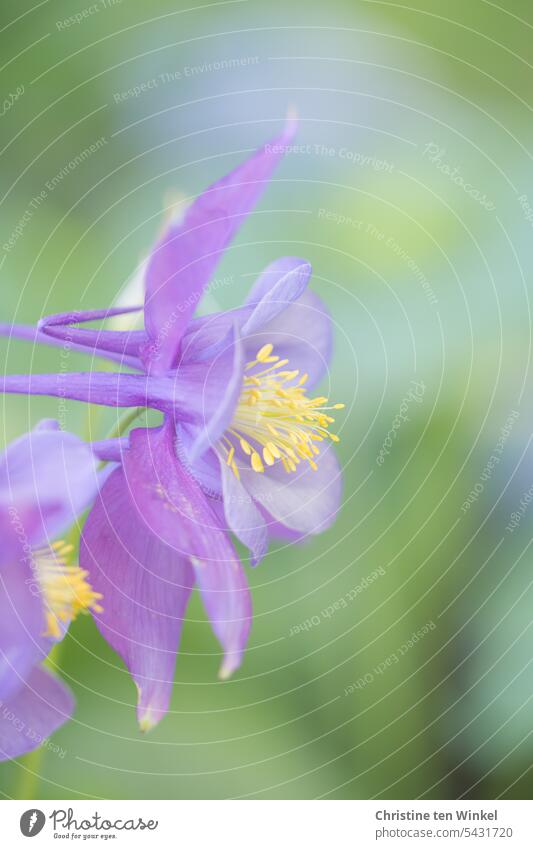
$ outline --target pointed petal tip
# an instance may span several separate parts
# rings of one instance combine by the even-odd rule
[[[224,663],[221,667],[218,673],[218,677],[220,681],[224,681],[229,680],[233,673],[234,669],[230,666],[229,666]]]
[[[218,677],[220,681],[224,681],[229,680],[238,669],[242,662],[242,652],[233,652],[226,655],[218,672]]]
[[[142,715],[138,716],[138,721],[139,729],[141,733],[145,734],[152,730],[153,728],[157,726],[160,720],[160,717],[157,717],[151,708],[147,708]]]
[[[152,704],[142,704],[142,689],[136,681],[134,681],[138,696],[137,707],[137,719],[140,732],[144,734],[150,731],[159,723],[162,718],[163,714],[160,709],[155,708]]]

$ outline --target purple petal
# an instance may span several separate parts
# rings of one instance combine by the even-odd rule
[[[140,311],[143,307],[125,307],[103,310],[81,311],[52,315],[41,319],[38,326],[39,330],[46,335],[69,343],[73,342],[85,348],[91,348],[97,353],[101,352],[104,356],[110,353],[118,354],[121,362],[126,357],[138,358],[139,350],[146,342],[146,333],[142,331],[112,331],[88,329],[83,329],[73,326],[81,323],[105,319],[119,315]],[[136,359],[138,366],[140,362]]]
[[[244,368],[243,351],[237,328],[233,326],[231,338],[228,342],[226,350],[221,352],[211,363],[205,373],[205,383],[202,389],[202,396],[205,406],[203,412],[203,425],[191,446],[190,453],[190,459],[193,464],[206,450],[214,445],[223,434],[231,422],[242,390]],[[227,361],[232,357],[231,363]]]
[[[310,264],[298,257],[283,257],[270,264],[260,276],[254,285],[246,301],[245,305],[237,309],[192,319],[183,337],[180,350],[182,362],[201,362],[215,357],[223,348],[226,337],[235,323],[240,329],[241,334],[248,334],[260,329],[285,309],[304,292],[312,271]]]
[[[147,529],[131,498],[123,471],[118,468],[107,481],[85,525],[80,546],[80,563],[89,573],[92,586],[103,595],[104,612],[95,616],[96,623],[103,636],[123,659],[137,686],[138,696],[137,714],[141,729],[147,730],[158,722],[167,711],[173,683],[175,664],[185,612],[194,581],[194,573],[188,561],[162,542]]]
[[[203,595],[204,605],[213,625],[213,629],[225,652],[224,662],[220,671],[220,677],[227,678],[240,664],[251,626],[251,600],[244,572],[240,564],[236,560],[229,566],[224,563],[210,563],[194,557],[190,559],[195,568],[200,589]],[[220,529],[226,523],[221,501],[210,501],[210,509],[215,517],[215,526]]]
[[[198,363],[213,359],[226,347],[228,337],[236,326],[240,328],[253,311],[254,306],[248,306],[196,318],[191,321],[182,339],[179,359],[179,363]]]
[[[188,209],[182,221],[170,227],[151,255],[146,272],[145,326],[151,340],[145,351],[145,362],[153,373],[163,373],[169,369],[174,361],[181,339],[207,284],[227,247],[245,219],[259,199],[295,130],[294,122],[290,122],[283,133],[269,144],[264,145],[252,156],[228,175],[210,186]]]
[[[137,429],[130,433],[130,449],[124,453],[123,466],[128,483],[130,495],[146,525],[154,534],[184,556],[194,556],[204,560],[234,563],[237,558],[234,550],[226,535],[220,530],[200,486],[186,471],[178,461],[175,446],[175,436],[172,422],[167,420],[161,428]]]
[[[99,441],[90,442],[91,449],[98,459],[107,462],[112,462],[119,463],[122,461],[123,453],[129,446],[129,441],[128,437],[121,437],[119,438],[107,439]]]
[[[306,386],[311,389],[326,373],[331,356],[332,344],[332,331],[330,315],[320,298],[315,293],[308,289],[293,303],[262,327],[261,331],[250,335],[243,339],[246,361],[254,358],[257,351],[263,344],[270,343],[274,346],[274,354],[289,360],[289,369],[299,369],[301,374],[307,373],[309,377]]]
[[[64,398],[112,407],[146,407],[170,413],[184,422],[190,422],[202,427],[216,414],[228,391],[228,382],[235,368],[236,350],[227,344],[225,351],[214,362],[186,364],[181,365],[170,376],[154,377],[124,373],[94,372],[18,375],[12,375],[0,379],[0,390],[5,393],[39,395]]]
[[[193,557],[192,562],[203,603],[215,634],[224,651],[224,659],[219,672],[219,677],[225,681],[241,664],[245,648],[247,644],[252,622],[252,610],[251,597],[243,568],[237,560],[232,563],[209,563]]]
[[[18,757],[36,748],[71,717],[74,709],[74,698],[64,683],[43,668],[36,666],[24,684],[11,698],[4,702],[0,711],[0,760],[6,760]]]
[[[81,512],[90,504],[98,491],[97,460],[89,446],[73,434],[51,429],[41,429],[25,435],[9,445],[0,461],[0,509],[8,510],[22,522],[25,541],[32,545],[40,545],[67,529]]]
[[[131,357],[100,349],[96,350],[93,346],[79,343],[67,341],[73,334],[66,333],[66,339],[56,338],[41,331],[32,325],[21,325],[0,323],[0,336],[6,337],[10,340],[14,338],[58,348],[65,350],[67,344],[69,351],[98,356],[134,368],[142,370],[142,365],[137,357]]]
[[[224,515],[230,529],[237,537],[251,552],[252,565],[257,565],[265,555],[268,548],[268,532],[265,520],[252,499],[244,487],[237,479],[233,472],[226,464],[223,459],[220,459],[220,465],[223,493]]]
[[[19,535],[19,520],[15,519],[10,525],[0,515],[0,531],[2,535],[2,555],[0,569],[0,702],[10,698],[22,685],[37,661],[44,659],[41,636],[45,628],[44,610],[40,593],[40,588],[31,570],[32,552],[23,540],[24,526],[20,525],[20,539]],[[17,537],[11,547],[11,560],[6,555],[6,539]]]
[[[143,375],[136,375],[125,373],[95,372],[19,375],[6,376],[0,382],[0,390],[6,393],[17,394],[44,395],[65,398],[113,407],[129,407],[133,406],[150,407],[162,410],[172,410],[180,399],[176,397],[173,378],[149,378]]]
[[[262,505],[259,509],[264,518],[268,530],[269,538],[284,540],[295,543],[299,543],[304,541],[306,537],[306,534],[292,529],[276,521],[270,513]]]
[[[35,425],[34,430],[37,431],[45,430],[46,431],[61,431],[61,424],[55,419],[49,418],[47,419],[42,419]]]
[[[144,522],[159,539],[189,558],[195,569],[196,576],[213,629],[223,648],[225,655],[221,673],[224,678],[239,665],[249,632],[251,619],[251,602],[244,572],[233,547],[197,483],[180,465],[176,457],[174,429],[171,421],[166,421],[161,429],[134,430],[130,435],[131,449],[125,454],[124,467],[131,495]]]
[[[247,335],[260,330],[301,296],[306,288],[312,272],[312,266],[304,260],[297,257],[284,257],[271,263],[260,276],[253,287],[246,301],[246,305],[254,305],[254,310],[242,327],[242,334]]]
[[[197,482],[204,493],[212,498],[222,500],[222,480],[220,474],[220,464],[215,451],[211,448],[195,460],[193,465],[190,459],[191,447],[198,433],[198,428],[187,428],[180,422],[176,422],[176,453],[181,464]]]
[[[247,491],[261,507],[265,509],[277,522],[291,530],[304,534],[318,534],[330,527],[334,522],[341,502],[342,486],[342,474],[333,447],[329,445],[322,448],[319,455],[315,458],[318,468],[316,472],[304,461],[300,462],[295,473],[287,473],[279,461],[266,469],[264,473],[256,473],[252,469],[240,467],[241,482]]]

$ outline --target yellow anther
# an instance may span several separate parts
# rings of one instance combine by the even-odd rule
[[[268,343],[263,346],[258,352],[255,359],[259,362],[265,362],[272,352],[273,348],[272,344]]]
[[[263,449],[263,457],[267,465],[271,466],[274,465],[275,459],[273,455],[267,446],[266,445]]]
[[[46,628],[44,635],[59,639],[62,634],[61,623],[68,624],[80,613],[92,612],[102,612],[102,608],[98,603],[102,597],[100,593],[95,593],[87,580],[88,573],[76,565],[68,565],[65,558],[73,551],[73,546],[60,542],[49,547],[35,551],[33,557],[36,578],[41,591],[45,610]]]
[[[241,394],[231,426],[221,441],[220,445],[227,464],[239,480],[240,476],[236,461],[236,451],[238,447],[249,458],[252,470],[260,473],[279,460],[286,472],[292,473],[304,459],[313,469],[317,468],[314,458],[320,454],[317,444],[329,438],[334,442],[339,442],[339,437],[329,432],[329,425],[335,421],[327,411],[345,408],[342,403],[327,407],[327,398],[320,396],[308,398],[304,384],[308,381],[308,374],[300,375],[299,369],[284,370],[289,361],[273,355],[273,344],[267,343],[257,353],[255,359],[247,363]]]
[[[266,443],[266,447],[274,458],[278,459],[282,456],[279,449],[278,448],[274,442],[270,441]]]
[[[253,452],[251,456],[251,465],[254,471],[259,472],[264,472],[264,467],[260,456],[257,452]]]

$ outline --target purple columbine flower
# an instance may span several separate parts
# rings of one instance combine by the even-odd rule
[[[27,328],[7,328],[3,331],[63,345],[67,339],[79,349],[123,362],[132,372],[13,376],[4,379],[5,392],[53,395],[117,407],[150,407],[165,414],[162,427],[133,430],[128,439],[100,449],[100,456],[120,462],[104,486],[83,530],[80,558],[96,589],[106,596],[105,612],[95,618],[100,630],[125,661],[138,687],[138,715],[142,728],[152,727],[167,710],[183,617],[192,587],[198,585],[214,630],[225,653],[220,675],[226,678],[240,664],[251,626],[251,603],[245,575],[226,531],[231,531],[249,548],[254,565],[265,555],[270,536],[287,535],[296,539],[325,530],[333,521],[340,503],[341,475],[331,444],[339,438],[330,432],[331,411],[343,407],[308,393],[325,373],[331,352],[331,319],[319,298],[306,289],[312,267],[299,257],[276,259],[258,278],[242,308],[195,319],[193,313],[222,256],[247,214],[252,210],[295,131],[291,121],[283,133],[198,197],[180,221],[173,223],[152,252],[145,268],[145,331],[86,330],[73,325],[122,313],[123,309],[63,314],[42,320],[37,333]]]
[[[32,750],[71,716],[74,705],[71,691],[41,664],[55,642],[61,639],[71,620],[81,611],[100,610],[99,596],[87,582],[87,574],[77,566],[68,564],[72,547],[56,539],[94,499],[98,487],[97,462],[91,450],[74,435],[59,431],[49,422],[44,422],[39,428],[11,444],[0,459],[0,528],[2,539],[0,560],[0,760],[11,759]]]

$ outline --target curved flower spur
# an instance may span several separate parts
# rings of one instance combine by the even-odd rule
[[[278,258],[260,275],[244,304],[236,309],[196,319],[192,315],[223,253],[259,197],[296,131],[291,121],[283,133],[198,197],[179,222],[172,223],[149,257],[145,274],[144,331],[86,330],[75,325],[125,312],[117,309],[52,316],[40,322],[38,331],[13,327],[4,331],[54,344],[73,343],[79,349],[121,362],[134,372],[96,372],[61,375],[12,376],[4,379],[3,391],[57,396],[117,407],[149,407],[163,412],[162,427],[135,429],[125,438],[93,446],[100,456],[122,464],[108,477],[82,533],[80,559],[96,589],[106,597],[105,611],[95,617],[100,630],[125,661],[139,689],[138,715],[142,728],[152,727],[167,710],[182,622],[192,586],[198,585],[215,633],[225,653],[220,675],[225,678],[240,665],[251,624],[251,603],[245,575],[227,532],[231,531],[249,549],[253,565],[265,555],[271,535],[298,538],[321,532],[333,523],[341,498],[341,475],[331,443],[336,441],[333,411],[342,407],[310,392],[326,371],[331,351],[331,319],[319,298],[307,289],[312,267],[299,257]]]

